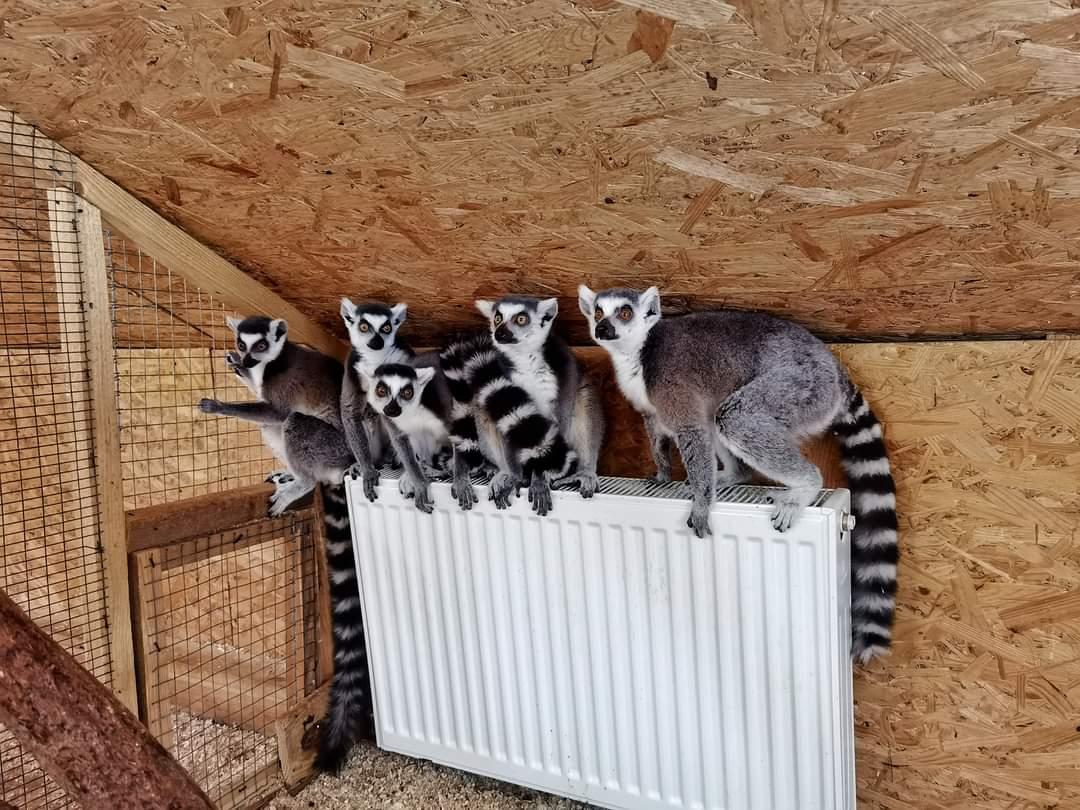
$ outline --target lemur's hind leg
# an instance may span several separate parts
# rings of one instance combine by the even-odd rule
[[[813,500],[822,486],[822,477],[818,468],[803,456],[798,437],[803,427],[821,421],[818,412],[822,408],[814,399],[822,400],[811,379],[800,386],[789,375],[774,379],[767,374],[752,381],[735,392],[722,403],[716,414],[717,440],[742,461],[768,478],[785,486],[787,490],[777,495],[771,518],[774,528],[785,532]]]
[[[717,460],[721,466],[716,475],[716,483],[718,489],[745,483],[751,480],[752,471],[745,463],[731,452],[723,443],[722,437],[718,431],[717,442],[715,448]]]
[[[572,485],[576,484],[583,498],[591,498],[598,489],[597,467],[600,451],[603,443],[605,428],[605,421],[602,403],[597,390],[591,381],[585,381],[579,388],[574,404],[567,437],[569,445],[578,454],[578,469],[575,474],[553,483]]]
[[[339,485],[353,460],[343,433],[328,423],[318,418],[294,412],[288,416],[283,425],[284,446],[293,479],[281,478],[276,482],[276,489],[270,499],[269,515],[274,516],[280,515],[290,505],[313,490],[316,483]]]

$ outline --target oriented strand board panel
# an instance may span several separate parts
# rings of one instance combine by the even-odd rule
[[[339,333],[337,296],[408,300],[419,342],[430,342],[443,327],[468,324],[472,298],[508,290],[560,296],[569,310],[576,285],[662,285],[673,307],[719,303],[777,310],[827,335],[959,335],[1080,330],[1080,45],[1080,13],[1069,0],[737,0],[704,4],[682,0],[476,0],[233,4],[190,0],[96,4],[15,0],[5,5],[0,100]]]
[[[862,810],[1012,810],[1080,806],[1080,395],[1080,341],[841,345],[835,348],[883,422],[898,485],[902,556],[896,649],[888,659],[856,672],[858,788]],[[610,432],[602,466],[609,473],[636,475],[652,471],[639,419],[608,385],[609,420],[619,428]],[[607,358],[590,349],[588,364],[606,372]],[[832,467],[831,483],[844,483]]]

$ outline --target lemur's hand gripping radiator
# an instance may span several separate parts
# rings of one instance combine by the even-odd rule
[[[712,513],[713,538],[697,539],[684,527],[688,509],[681,484],[656,485],[629,479],[603,479],[599,495],[586,502],[575,492],[556,492],[553,515],[537,519],[523,497],[501,513],[485,500],[467,514],[460,511],[446,484],[434,484],[435,513],[420,514],[385,476],[376,503],[366,501],[359,482],[349,484],[349,498],[374,691],[378,742],[382,748],[612,808],[706,808],[710,810],[854,810],[853,701],[850,657],[848,493],[825,491],[789,532],[777,535],[768,521],[768,489],[742,486],[722,491]]]

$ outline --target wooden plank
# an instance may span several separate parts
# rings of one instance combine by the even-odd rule
[[[295,307],[152,210],[88,164],[77,160],[75,173],[82,196],[100,209],[105,219],[116,227],[145,253],[165,264],[173,272],[236,311],[246,314],[266,314],[288,321],[290,338],[340,358],[347,357],[347,348],[343,342],[333,337]]]
[[[273,492],[273,485],[262,484],[220,493],[211,493],[182,501],[172,502],[126,512],[128,552],[157,548],[163,548],[194,537],[199,537],[227,530],[266,516],[268,496]],[[310,496],[293,504],[289,510],[299,510],[311,505]]]
[[[138,710],[130,601],[122,468],[119,431],[119,406],[114,382],[115,368],[109,286],[99,211],[66,189],[57,188],[49,190],[50,214],[54,219],[54,232],[69,226],[70,216],[74,213],[78,247],[78,258],[82,273],[85,329],[94,415],[94,459],[100,518],[100,541],[104,556],[105,588],[113,689],[120,701],[133,712]]]
[[[287,785],[291,787],[299,784],[312,775],[318,744],[320,722],[327,714],[330,688],[328,684],[321,687],[306,698],[284,717],[278,720],[275,725],[282,775]]]
[[[140,687],[138,691],[140,716],[152,735],[168,750],[175,751],[175,734],[171,707],[162,700],[162,692],[154,663],[155,649],[150,621],[153,614],[155,553],[149,551],[132,555],[130,568],[131,576],[132,609],[135,633],[135,661]]]
[[[0,671],[3,675],[0,691],[0,721],[79,806],[87,809],[168,807],[177,810],[212,810],[213,805],[187,772],[154,740],[134,715],[27,616],[7,595],[0,591]]]

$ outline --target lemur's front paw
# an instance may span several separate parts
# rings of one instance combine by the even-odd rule
[[[591,473],[579,473],[556,481],[554,485],[570,487],[576,485],[582,498],[588,499],[594,496],[598,489],[599,484],[597,475]]]
[[[370,501],[374,502],[377,498],[377,488],[380,478],[379,471],[373,467],[361,464],[360,462],[354,462],[346,472],[346,476],[354,480],[362,479],[363,483],[363,491],[366,498]]]
[[[266,478],[264,482],[274,484],[277,486],[283,485],[289,483],[294,480],[294,476],[287,470],[277,470],[270,473]]]
[[[406,474],[401,476],[398,487],[400,495],[404,498],[409,499],[414,497],[416,488],[410,477]]]
[[[433,512],[434,508],[434,502],[430,493],[430,489],[427,485],[423,485],[416,488],[414,496],[414,502],[418,510],[424,513],[429,514]]]
[[[779,532],[785,532],[795,523],[803,511],[809,504],[816,493],[816,489],[797,490],[786,490],[771,498],[774,505],[770,517],[774,529]]]
[[[709,516],[710,511],[709,504],[701,504],[693,503],[690,516],[687,521],[687,526],[692,529],[697,537],[702,538],[712,534]]]
[[[209,414],[221,413],[221,403],[215,399],[202,398],[198,404],[199,411]]]
[[[470,510],[478,501],[478,497],[474,488],[468,478],[461,481],[455,481],[451,486],[451,493],[458,503],[460,508],[465,511]]]
[[[516,477],[505,473],[497,473],[492,479],[489,490],[489,497],[495,504],[498,509],[506,509],[511,505],[513,497],[517,493],[518,483]]]
[[[529,486],[528,493],[528,498],[534,512],[540,516],[544,516],[550,512],[552,505],[552,497],[550,485],[547,480],[540,476],[534,476]]]

